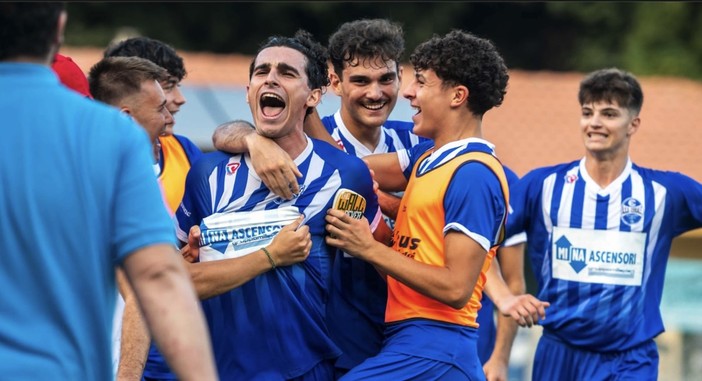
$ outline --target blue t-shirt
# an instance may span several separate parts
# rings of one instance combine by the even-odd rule
[[[219,376],[223,379],[288,379],[302,375],[324,359],[334,359],[342,353],[331,340],[325,318],[333,258],[336,250],[325,243],[325,216],[338,190],[342,188],[354,190],[367,200],[364,216],[376,226],[382,217],[372,187],[370,172],[361,160],[348,155],[324,142],[310,139],[306,148],[294,161],[303,174],[300,186],[301,192],[291,200],[285,200],[270,192],[252,170],[249,155],[232,155],[221,152],[205,154],[192,168],[186,181],[186,192],[177,214],[179,238],[185,242],[190,226],[198,224],[203,228],[202,239],[212,247],[207,249],[212,259],[229,251],[226,240],[236,240],[237,245],[246,246],[278,228],[261,220],[260,225],[237,229],[220,229],[202,222],[205,218],[230,212],[259,212],[293,207],[305,215],[305,224],[309,226],[313,244],[309,257],[301,263],[269,271],[230,291],[203,301],[203,306],[210,330]]]
[[[144,130],[112,107],[87,99],[59,84],[57,76],[47,66],[25,63],[0,63],[0,116],[4,137],[0,142],[0,211],[0,231],[6,239],[6,253],[0,267],[0,294],[2,323],[0,327],[0,374],[7,379],[106,380],[112,378],[110,333],[116,296],[115,267],[134,251],[153,244],[174,243],[173,226],[164,205],[152,168],[151,148]]]
[[[538,298],[551,303],[542,322],[544,329],[570,345],[598,352],[625,351],[653,338],[664,330],[660,310],[664,275],[672,239],[682,233],[702,226],[702,185],[683,174],[642,168],[629,161],[623,173],[603,190],[592,180],[585,169],[584,160],[532,170],[513,186],[511,202],[514,212],[508,220],[508,234],[525,230],[529,242],[527,251],[538,283]]]
[[[334,341],[341,349],[343,353],[336,363],[337,367],[348,370],[357,365],[367,358],[376,355],[382,346],[385,326],[384,322],[387,297],[387,286],[384,280],[373,266],[364,261],[339,252],[334,264],[330,299],[327,305],[327,318],[331,336]],[[413,123],[398,121],[387,121],[380,129],[380,140],[374,151],[370,150],[354,137],[344,124],[339,111],[334,114],[322,118],[322,122],[331,136],[344,151],[359,158],[372,154],[388,153],[410,148],[422,141],[428,140],[412,133]],[[386,221],[391,228],[393,221],[386,217]]]

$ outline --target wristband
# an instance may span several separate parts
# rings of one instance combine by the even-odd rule
[[[274,269],[276,268],[276,264],[268,250],[265,248],[261,248],[261,249],[267,257],[272,267],[272,269]]]

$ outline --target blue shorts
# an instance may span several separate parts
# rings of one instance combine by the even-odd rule
[[[475,381],[486,380],[477,353],[477,329],[421,319],[387,325],[386,339],[380,353],[366,360],[340,379],[344,381],[363,380],[398,380]]]
[[[650,340],[626,351],[600,353],[574,347],[565,343],[545,330],[536,348],[532,377],[533,381],[569,380],[576,381],[580,380],[595,381],[615,380],[620,381],[656,381],[658,377],[658,351],[654,340]]]
[[[334,376],[334,364],[335,360],[322,360],[306,373],[300,376],[287,380],[288,381],[327,381],[335,379]]]

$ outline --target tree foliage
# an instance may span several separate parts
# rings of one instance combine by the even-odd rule
[[[168,2],[146,3],[118,2],[68,2],[69,19],[66,43],[72,45],[106,47],[123,28],[129,27],[141,34],[162,40],[181,50],[252,54],[266,37],[273,34],[290,35],[300,28],[308,30],[324,43],[340,23],[360,18],[388,18],[403,25],[407,45],[406,58],[414,46],[435,34],[443,34],[455,28],[462,29],[494,41],[504,56],[509,67],[531,70],[588,71],[607,66],[617,66],[640,75],[671,75],[702,79],[702,3],[674,2],[369,2],[310,2],[265,1],[261,2],[215,2],[207,3]]]

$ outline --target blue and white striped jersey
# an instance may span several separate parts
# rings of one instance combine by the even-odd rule
[[[649,340],[664,331],[660,310],[664,274],[672,239],[683,232],[702,226],[702,185],[683,174],[642,168],[629,161],[623,173],[605,189],[601,189],[588,175],[583,160],[534,170],[522,178],[512,189],[511,207],[515,210],[508,220],[508,234],[526,230],[528,240],[528,252],[538,283],[540,299],[551,303],[542,326],[568,344],[599,352],[623,351]]]
[[[289,379],[302,375],[322,360],[337,358],[341,352],[329,336],[325,318],[325,306],[328,298],[331,266],[336,250],[325,244],[325,216],[338,189],[345,188],[357,192],[367,200],[364,216],[370,221],[374,229],[381,217],[369,171],[360,159],[350,157],[336,148],[324,142],[309,139],[307,148],[294,161],[303,174],[300,184],[301,192],[291,200],[284,200],[271,193],[252,170],[250,158],[247,154],[232,155],[221,152],[208,153],[194,164],[187,178],[184,198],[176,215],[178,223],[178,238],[185,240],[190,226],[199,224],[210,215],[226,212],[251,212],[293,207],[305,215],[304,223],[309,226],[313,242],[312,250],[307,260],[295,265],[277,268],[261,275],[235,289],[202,302],[209,328],[220,378],[248,380],[259,379]],[[207,236],[207,226],[201,225],[204,229],[203,237]]]
[[[369,357],[378,353],[382,345],[387,294],[387,286],[374,267],[366,262],[341,253],[334,264],[332,287],[332,293],[328,307],[328,318],[331,335],[337,345],[342,349],[343,353],[337,362],[337,366],[344,369],[350,369]],[[354,137],[344,124],[339,111],[334,114],[324,117],[322,121],[328,132],[342,149],[351,155],[361,158],[371,154],[388,153],[410,148],[422,141],[428,140],[412,133],[413,122],[387,121],[381,128],[380,142],[372,152]],[[386,222],[391,228],[395,222],[386,217]]]
[[[321,119],[328,132],[341,148],[351,155],[361,158],[371,154],[376,154],[394,152],[410,148],[423,141],[428,141],[428,139],[415,135],[412,131],[414,124],[410,122],[396,121],[389,120],[381,127],[381,134],[380,141],[373,152],[371,151],[354,137],[344,124],[339,111],[334,114],[325,117]]]

